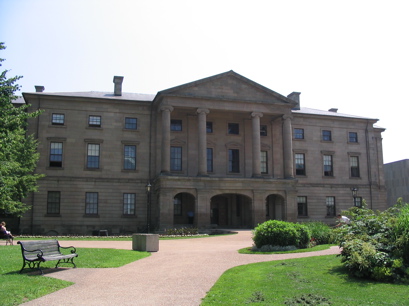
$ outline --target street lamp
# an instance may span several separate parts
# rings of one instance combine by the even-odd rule
[[[357,202],[356,201],[357,197],[358,187],[352,187],[351,190],[354,201],[353,204],[354,202],[354,206],[357,206]]]
[[[147,232],[150,233],[150,229],[151,211],[151,185],[149,181],[148,180],[148,184],[144,187],[146,187],[147,199]]]

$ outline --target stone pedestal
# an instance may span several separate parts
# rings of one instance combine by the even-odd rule
[[[157,234],[133,234],[132,237],[132,249],[138,251],[157,252],[159,249],[159,235]]]

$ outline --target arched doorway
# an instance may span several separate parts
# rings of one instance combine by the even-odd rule
[[[219,227],[230,228],[252,228],[252,202],[251,198],[243,195],[237,194],[222,194],[211,197],[211,210],[210,223]]]
[[[178,193],[174,198],[173,205],[174,203],[174,225],[187,226],[192,226],[195,222],[195,197],[188,193]]]
[[[284,220],[284,199],[281,195],[275,194],[271,194],[273,195],[269,195],[266,199],[266,220]]]

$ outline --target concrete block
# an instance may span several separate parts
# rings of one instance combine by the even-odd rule
[[[139,251],[156,252],[159,250],[159,235],[157,234],[133,234],[132,237],[132,246],[133,250]]]

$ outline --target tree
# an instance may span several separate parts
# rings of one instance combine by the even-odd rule
[[[26,135],[27,120],[37,116],[42,112],[38,111],[30,113],[27,110],[30,105],[24,105],[20,107],[14,106],[12,102],[18,97],[14,94],[20,87],[16,82],[23,77],[17,76],[7,79],[7,69],[0,73],[0,211],[18,216],[20,216],[31,207],[21,201],[30,193],[37,190],[37,180],[44,176],[39,174],[34,173],[39,156],[37,152],[37,142],[32,135]],[[0,50],[5,49],[4,43],[0,42]],[[0,58],[0,67],[4,60]]]

